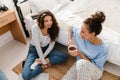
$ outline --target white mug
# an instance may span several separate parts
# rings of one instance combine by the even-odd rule
[[[68,48],[68,52],[71,53],[75,53],[73,52],[77,51],[77,46],[75,45],[69,45]]]

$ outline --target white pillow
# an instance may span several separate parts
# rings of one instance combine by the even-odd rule
[[[67,31],[62,29],[61,27],[60,30],[57,40],[57,42],[63,45],[67,46],[68,44],[68,32]]]
[[[41,10],[45,9],[52,10],[58,3],[58,1],[56,0],[49,0],[51,1],[47,0],[28,0],[32,13],[36,13],[36,14],[40,12]]]

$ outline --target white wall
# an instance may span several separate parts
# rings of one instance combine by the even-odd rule
[[[0,47],[4,45],[10,41],[14,39],[13,38],[9,30],[7,33],[1,35],[0,38]],[[4,4],[10,9],[16,10],[15,11],[17,17],[22,30],[23,31],[20,21],[17,14],[16,9],[14,5],[13,0],[0,0],[0,4]],[[24,36],[25,36],[25,35],[24,34]]]

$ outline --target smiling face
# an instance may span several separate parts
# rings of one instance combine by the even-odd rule
[[[51,27],[53,23],[53,21],[51,16],[45,16],[44,19],[44,28],[51,28]]]
[[[96,35],[93,33],[89,33],[88,29],[88,25],[84,23],[83,22],[81,29],[80,36],[81,34],[82,39],[90,39],[94,36]]]

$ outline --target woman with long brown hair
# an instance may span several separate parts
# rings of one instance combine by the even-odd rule
[[[37,24],[34,25],[32,29],[32,39],[29,49],[27,59],[26,59],[22,74],[23,79],[26,80],[30,80],[42,72],[42,70],[52,65],[52,64],[56,64],[64,62],[67,58],[67,54],[65,54],[59,51],[53,49],[53,48],[55,44],[56,38],[58,37],[59,31],[58,23],[57,22],[54,15],[49,11],[47,10],[43,10],[43,12],[42,10],[38,16],[37,20]]]

